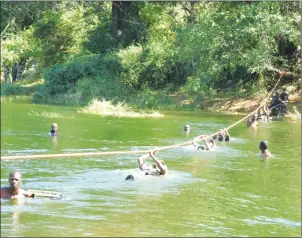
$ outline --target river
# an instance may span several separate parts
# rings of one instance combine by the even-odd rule
[[[177,147],[159,152],[156,157],[164,160],[169,169],[168,175],[163,177],[139,177],[134,181],[124,181],[128,174],[136,174],[138,154],[126,155],[40,159],[1,160],[1,186],[6,186],[9,173],[14,170],[20,170],[23,175],[22,188],[48,190],[62,193],[65,197],[60,200],[42,198],[38,199],[26,199],[22,202],[1,199],[1,236],[62,237],[91,236],[95,237],[108,236],[158,236],[162,237],[175,236],[203,236],[210,237],[247,236],[276,237],[301,236],[301,124],[290,122],[286,118],[268,123],[261,123],[256,129],[246,128],[246,123],[240,123],[229,131],[231,138],[231,142],[217,142],[215,151],[198,151],[192,146]],[[24,102],[1,102],[1,155],[49,154],[104,151],[145,150],[185,142],[200,134],[211,134],[236,122],[244,116],[240,115],[226,115],[215,113],[189,112],[160,112],[166,115],[161,118],[125,118],[107,117],[78,113],[77,108],[32,104]],[[274,158],[264,161],[259,160],[259,140],[267,140]],[[56,139],[47,135],[52,122],[58,122],[60,134]],[[186,124],[191,124],[191,134],[185,134],[182,127]]]

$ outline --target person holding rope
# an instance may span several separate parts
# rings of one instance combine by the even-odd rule
[[[272,100],[270,105],[269,108],[270,112],[270,116],[277,116],[279,110],[279,106],[281,102],[280,101],[280,96],[278,91],[276,91],[274,96],[272,96]]]
[[[258,126],[257,117],[255,114],[250,115],[247,119],[247,125],[248,129],[250,127],[254,127]]]
[[[287,111],[287,105],[289,102],[288,97],[288,93],[286,91],[286,87],[283,87],[283,90],[280,95],[281,111],[282,112],[285,114]]]
[[[159,160],[159,159],[155,157],[154,153],[159,152],[155,149],[153,150],[151,150],[148,154],[141,156],[138,160],[138,166],[142,171],[146,171],[145,175],[149,175],[156,176],[165,175],[167,171],[167,167],[164,162],[163,160]],[[147,164],[144,162],[149,156],[152,158],[155,163],[151,164]]]
[[[208,143],[205,137],[203,140],[205,143],[205,145],[199,145],[194,139],[192,143],[197,149],[198,150],[210,150],[214,148],[215,148],[215,143],[213,139],[209,140],[209,141]]]
[[[34,194],[30,192],[24,190],[20,188],[20,185],[22,180],[22,176],[20,172],[16,171],[15,172],[11,172],[8,180],[9,184],[9,187],[5,187],[1,188],[1,198],[7,198],[5,199],[11,198],[15,199],[20,198],[30,197],[34,197]]]
[[[214,139],[218,139],[218,141],[230,141],[230,136],[227,129],[219,129],[219,131],[218,135],[214,135],[213,138]]]
[[[260,157],[263,159],[270,158],[272,156],[270,152],[268,150],[268,145],[267,141],[260,141],[259,148],[261,152]]]
[[[278,91],[276,91],[274,96],[272,96],[272,97],[271,105],[269,107],[270,111],[273,107],[277,107],[275,106],[279,105],[280,101],[280,96]]]
[[[138,160],[138,167],[141,171],[145,172],[145,175],[158,176],[163,176],[165,175],[167,171],[167,167],[164,162],[163,160],[159,160],[159,159],[155,157],[154,153],[158,152],[157,151],[155,148],[154,150],[152,150],[147,154],[141,156]],[[155,163],[151,164],[149,164],[145,163],[145,160],[149,157],[151,157]],[[134,176],[133,175],[129,175],[124,179],[127,180],[135,180]]]
[[[257,115],[258,113],[258,117],[257,120],[260,120],[269,122],[270,120],[269,114],[270,114],[269,110],[267,109],[265,105],[264,105],[262,109],[260,107],[259,109]]]

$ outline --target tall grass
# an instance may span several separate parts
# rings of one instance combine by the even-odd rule
[[[21,95],[23,96],[15,95],[13,96],[1,96],[1,103],[9,103],[16,102],[29,103],[31,99],[31,96],[27,96]]]
[[[118,103],[115,105],[112,104],[112,102],[104,100],[102,101],[96,100],[98,99],[93,99],[89,104],[88,106],[83,109],[79,110],[78,112],[84,113],[95,114],[104,116],[108,116],[129,117],[163,117],[164,115],[154,111],[151,113],[146,113],[142,111],[141,112],[137,112],[133,111],[131,107],[127,106],[127,104],[123,103]]]

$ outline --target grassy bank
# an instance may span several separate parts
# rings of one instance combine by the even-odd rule
[[[29,101],[37,103],[83,106],[82,113],[93,113],[103,115],[111,115],[115,114],[132,116],[139,111],[141,116],[152,116],[152,115],[141,110],[157,111],[162,110],[212,111],[217,112],[241,114],[245,114],[253,111],[268,94],[268,92],[261,91],[249,92],[221,92],[217,93],[209,92],[197,95],[189,95],[181,92],[170,94],[165,91],[154,91],[146,90],[136,94],[124,94],[123,97],[126,100],[118,100],[122,98],[115,95],[106,99],[102,98],[95,98],[91,100],[83,101],[81,92],[58,95],[48,99],[50,101],[36,101],[39,96],[39,90],[44,81],[40,79],[35,81],[30,81],[24,80],[14,84],[1,84],[1,102],[22,101]],[[297,112],[301,111],[301,103],[298,89],[292,86],[288,86],[290,103],[289,106],[289,113],[297,116]],[[155,112],[153,116],[161,116]]]

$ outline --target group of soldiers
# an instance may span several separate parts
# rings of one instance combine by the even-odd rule
[[[24,72],[24,68],[25,68],[24,64],[20,63],[15,63],[13,67],[11,68],[8,66],[5,67],[4,75],[4,79],[6,83],[12,83],[21,80],[23,72]]]
[[[4,70],[4,81],[7,83],[13,83],[18,81],[22,79],[22,76],[25,71],[25,61],[20,61],[22,62],[16,63],[11,67],[7,65]],[[33,70],[34,70],[36,65],[35,61],[30,61],[31,66],[30,69]]]
[[[289,102],[288,96],[289,98],[289,96],[287,92],[285,87],[284,87],[281,93],[277,90],[273,96],[272,95],[272,100],[270,105],[268,108],[264,105],[263,107],[259,109],[257,113],[255,114],[250,115],[247,120],[247,127],[254,127],[258,125],[258,120],[269,121],[270,121],[272,116],[284,116],[287,112],[287,106]]]

